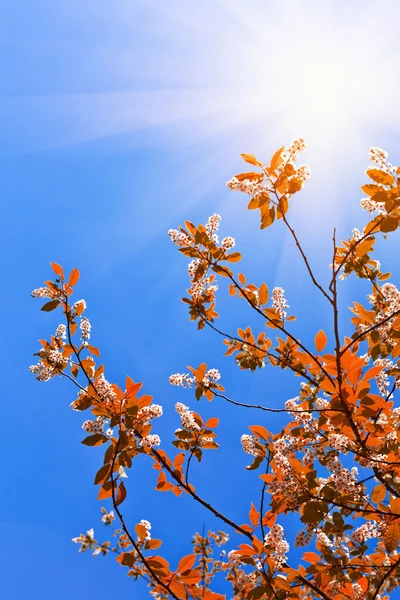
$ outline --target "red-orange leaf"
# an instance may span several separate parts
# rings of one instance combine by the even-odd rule
[[[121,480],[116,496],[116,505],[118,505],[122,503],[125,499],[127,494],[126,489],[123,482]]]
[[[243,153],[241,156],[245,162],[246,162],[255,166],[262,166],[262,163],[259,162],[254,156],[255,155]]]
[[[207,420],[205,427],[208,428],[213,428],[217,427],[219,423],[219,419],[215,417],[213,417]]]
[[[305,552],[302,556],[303,559],[308,562],[313,563],[314,563],[320,560],[320,556],[317,554],[313,552]]]
[[[258,425],[253,425],[255,426],[249,426],[249,428],[252,432],[255,435],[265,440],[266,441],[270,438],[270,434],[266,428],[262,426]]]
[[[316,334],[314,342],[318,352],[322,352],[326,346],[327,342],[327,337],[323,330],[321,330]]]
[[[183,572],[191,569],[195,563],[196,559],[196,555],[195,554],[191,554],[183,557],[179,562],[177,569],[177,571],[181,573]]]
[[[256,509],[253,503],[251,504],[251,508],[249,512],[249,518],[252,525],[255,526],[259,521],[260,515],[258,511]]]
[[[69,286],[72,287],[78,282],[80,275],[80,273],[78,269],[76,268],[74,268],[71,272],[68,283]]]
[[[400,525],[398,521],[393,521],[390,525],[385,535],[384,540],[385,547],[388,552],[392,552],[395,551],[398,545],[400,537]]]
[[[376,503],[379,503],[383,501],[386,495],[386,488],[384,484],[381,484],[376,486],[373,490],[371,494],[371,500]]]
[[[59,276],[63,281],[64,279],[64,273],[62,268],[59,264],[51,262],[50,263],[50,264],[55,274]]]

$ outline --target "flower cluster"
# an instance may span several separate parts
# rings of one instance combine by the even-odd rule
[[[248,179],[240,180],[236,177],[232,177],[226,184],[229,189],[233,191],[237,191],[246,193],[253,196],[264,191],[265,189],[258,179],[256,180],[250,180]]]
[[[275,566],[278,570],[285,563],[290,547],[284,536],[284,531],[282,526],[278,524],[274,524],[266,535],[264,539],[264,544],[272,549],[271,557],[274,559]]]
[[[256,444],[256,440],[255,436],[246,434],[241,435],[241,442],[243,450],[248,454],[252,455],[256,457],[260,456],[260,451],[257,447]]]
[[[80,324],[81,334],[81,338],[83,342],[87,342],[90,338],[91,325],[87,317],[83,317]]]
[[[83,423],[82,427],[86,432],[95,434],[96,433],[102,433],[105,425],[109,422],[108,421],[105,417],[99,416],[94,420],[87,420]]]
[[[372,521],[368,521],[353,531],[352,536],[353,540],[357,543],[362,543],[371,538],[375,538],[380,536],[382,532],[380,525]]]
[[[61,339],[65,339],[66,337],[66,327],[64,324],[60,324],[57,328],[55,334],[55,338]]]
[[[392,164],[387,162],[388,153],[382,149],[378,147],[371,147],[369,151],[369,157],[371,162],[379,166],[379,168],[385,171],[390,172],[395,171],[395,167]]]
[[[284,292],[283,288],[279,287],[274,287],[272,294],[272,300],[273,306],[279,315],[281,319],[284,319],[287,315],[285,308],[289,308],[289,307],[284,296]]]
[[[147,423],[155,418],[161,417],[163,413],[163,409],[161,405],[151,404],[150,406],[146,406],[142,408],[138,411],[137,418],[142,419],[144,423]]]
[[[235,245],[235,240],[233,237],[229,236],[226,237],[221,240],[221,246],[224,250],[228,250],[232,249]]]
[[[190,431],[200,431],[200,426],[196,421],[193,412],[189,410],[189,408],[181,403],[177,402],[175,406],[176,412],[180,415],[182,427]]]
[[[58,293],[47,287],[41,287],[32,291],[31,296],[34,298],[41,298],[54,299],[58,297]]]
[[[68,366],[68,360],[60,350],[49,347],[45,348],[42,348],[39,352],[40,361],[35,365],[30,365],[29,370],[36,375],[37,380],[45,382],[49,380],[56,375],[60,375],[63,370]]]
[[[108,514],[106,510],[106,509],[102,507],[102,511],[103,515],[101,518],[101,521],[106,525],[111,525],[115,518],[114,512],[111,510]]]
[[[187,373],[183,374],[177,373],[170,376],[169,381],[171,385],[178,386],[185,388],[188,387],[192,387],[197,381]],[[204,377],[201,382],[203,386],[209,386],[214,383],[220,380],[221,376],[218,369],[212,368],[207,371]]]
[[[154,446],[158,446],[162,443],[161,442],[159,435],[155,434],[151,434],[144,437],[140,440],[140,446],[144,448],[153,448]]]
[[[77,537],[71,539],[75,543],[80,543],[81,545],[79,552],[83,552],[87,550],[88,548],[92,550],[97,543],[95,539],[94,538],[94,529],[92,528],[85,533],[87,534],[81,534]]]
[[[113,403],[117,398],[116,394],[111,383],[106,380],[103,373],[102,373],[96,381],[96,390],[101,397],[104,402],[109,403]]]
[[[288,160],[294,162],[296,161],[300,153],[305,150],[306,146],[305,140],[301,137],[294,140],[289,147],[286,148],[283,154],[283,160],[287,161]]]

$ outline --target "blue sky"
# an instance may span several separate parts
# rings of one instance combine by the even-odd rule
[[[307,282],[291,242],[280,224],[261,233],[257,213],[246,211],[246,196],[229,192],[224,183],[243,168],[240,152],[252,152],[265,162],[278,147],[304,135],[309,146],[303,156],[314,175],[294,201],[290,216],[322,281],[328,281],[333,224],[341,237],[366,221],[359,204],[371,144],[386,148],[392,162],[398,164],[398,30],[400,6],[396,1],[338,3],[238,0],[96,2],[92,0],[7,2],[0,6],[1,25],[0,138],[2,212],[1,227],[3,290],[1,359],[5,375],[3,445],[3,492],[0,499],[3,580],[7,599],[83,597],[92,592],[101,600],[113,593],[134,593],[136,598],[147,598],[146,587],[132,583],[113,559],[80,555],[69,539],[93,526],[100,540],[107,539],[92,480],[102,455],[81,445],[83,417],[68,408],[76,393],[60,379],[41,385],[27,372],[40,338],[49,337],[58,324],[58,316],[43,314],[29,293],[50,276],[49,260],[80,269],[82,278],[76,295],[87,300],[93,343],[101,348],[108,379],[122,384],[127,373],[164,407],[165,417],[154,424],[167,452],[179,419],[172,408],[179,399],[206,416],[220,416],[220,450],[192,468],[197,490],[239,522],[245,522],[250,502],[260,487],[257,475],[243,470],[249,458],[242,453],[239,440],[247,425],[259,422],[276,431],[281,423],[217,403],[196,405],[190,393],[168,386],[168,375],[203,362],[220,369],[228,393],[236,399],[278,406],[297,393],[298,381],[268,368],[254,375],[237,371],[231,359],[223,358],[223,343],[208,332],[197,332],[179,299],[187,286],[186,260],[176,251],[165,232],[186,219],[204,223],[213,212],[222,214],[221,235],[233,235],[244,258],[241,268],[253,282],[284,286],[291,311],[300,316],[292,330],[307,342],[328,322],[329,314]],[[203,527],[221,527],[189,500],[152,492],[156,473],[139,459],[130,474],[125,514],[133,523],[146,518],[153,523],[153,536],[165,539],[165,554],[172,562],[190,549],[191,535]],[[237,300],[229,300],[222,285],[218,299],[222,326],[232,331],[255,320]],[[360,300],[369,289],[350,280],[341,286],[341,303],[345,310],[355,293]],[[379,245],[381,262],[398,275],[399,268],[389,262],[398,250],[397,238]],[[344,311],[343,331],[348,327]]]

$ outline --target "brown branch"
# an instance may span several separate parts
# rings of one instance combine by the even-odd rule
[[[121,523],[123,530],[129,539],[140,560],[143,564],[155,582],[172,596],[176,600],[180,600],[169,587],[169,585],[163,582],[149,564],[138,545],[132,536],[125,522],[122,514],[118,507],[115,492],[115,481],[113,475],[114,468],[117,456],[118,456],[118,447],[120,442],[119,438],[116,445],[115,451],[111,465],[112,500],[113,507]]]
[[[308,409],[279,409],[267,407],[260,405],[255,405],[243,403],[234,400],[212,389],[211,390],[213,395],[221,398],[234,405],[246,408],[263,410],[264,411],[274,413],[292,413],[296,414],[317,412],[318,413],[334,412],[344,413],[343,409],[336,409],[332,408],[318,409],[314,408]]]
[[[279,196],[274,184],[271,180],[268,173],[266,174],[273,187],[273,192],[276,198],[278,203],[281,210],[282,218],[285,224],[289,230],[301,255],[306,266],[307,270],[314,285],[315,285],[331,304],[333,303],[333,300],[322,286],[318,283],[304,251],[294,230],[289,223],[284,212],[282,204],[282,197]]]
[[[366,335],[367,335],[372,331],[378,328],[399,314],[400,314],[400,309],[395,311],[395,312],[388,316],[380,322],[375,324],[363,332],[357,335],[352,341],[347,344],[343,350],[341,350],[341,355],[342,355],[350,348],[360,339]]]
[[[398,559],[388,570],[382,578],[378,584],[376,589],[372,598],[372,600],[376,600],[376,599],[378,595],[379,591],[384,584],[387,579],[400,564],[400,559]]]
[[[295,368],[291,364],[287,362],[282,358],[272,353],[257,346],[257,345],[239,338],[223,332],[207,319],[204,319],[205,324],[216,332],[222,336],[234,341],[238,342],[242,344],[246,344],[261,352],[263,352],[266,357],[271,357],[279,363],[280,362],[293,371],[296,375],[301,376],[308,380],[312,384],[318,386],[318,383],[305,372],[304,371],[300,371]]]

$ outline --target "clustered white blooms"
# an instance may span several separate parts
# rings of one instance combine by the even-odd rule
[[[108,541],[104,542],[99,546],[94,538],[94,529],[92,528],[85,533],[87,534],[80,534],[80,536],[71,539],[75,543],[80,543],[81,545],[79,552],[85,552],[88,548],[93,551],[93,556],[96,556],[100,554],[106,555],[109,552],[111,543]]]
[[[91,529],[87,531],[85,535],[81,534],[77,537],[71,539],[75,543],[80,543],[81,545],[79,552],[83,552],[87,550],[87,548],[93,549],[94,545],[98,542],[94,539],[94,530],[92,527]]]
[[[283,288],[279,287],[274,287],[272,294],[272,302],[273,306],[279,315],[281,319],[284,319],[287,315],[285,308],[290,308],[284,296],[284,292]]]
[[[369,155],[370,161],[378,165],[381,169],[389,171],[395,170],[392,164],[388,163],[387,162],[388,153],[382,149],[378,147],[371,147],[369,151]]]
[[[388,388],[390,384],[389,377],[385,369],[389,369],[393,366],[393,362],[386,358],[379,358],[374,361],[374,366],[378,367],[382,365],[383,369],[375,378],[376,383],[378,388],[381,395],[385,397],[388,392]]]
[[[225,249],[225,250],[229,250],[232,249],[235,245],[235,240],[233,237],[230,236],[224,237],[221,242],[221,247]]]
[[[369,153],[370,160],[382,170],[391,175],[395,175],[395,168],[392,164],[387,162],[388,153],[378,147],[371,147]],[[374,201],[371,197],[364,197],[360,202],[360,206],[365,210],[371,213],[376,212],[380,215],[386,215],[387,213],[384,202],[378,202]],[[368,175],[368,168],[367,173]]]
[[[300,179],[301,181],[305,181],[311,177],[311,170],[307,165],[303,165],[299,167],[298,168],[296,172],[296,178]]]
[[[55,337],[59,339],[65,339],[66,337],[66,325],[64,324],[60,324],[57,328],[55,333]]]
[[[188,266],[188,272],[191,279],[191,286],[188,291],[194,300],[199,300],[204,296],[214,293],[219,287],[215,284],[214,275],[207,276],[207,270],[203,271],[204,265],[199,257],[192,260]],[[206,234],[213,243],[218,245],[219,241],[218,232],[221,219],[220,215],[216,213],[210,216],[205,226]],[[180,246],[190,246],[193,242],[190,237],[185,232],[174,229],[169,229],[168,234],[173,242]],[[228,236],[222,240],[220,247],[225,251],[232,249],[235,245],[234,237]],[[199,271],[200,267],[202,271],[200,275]]]
[[[254,196],[262,192],[266,189],[262,184],[259,179],[253,180],[246,179],[241,181],[238,180],[237,177],[233,177],[226,183],[227,187],[233,191],[237,191],[246,193],[250,195],[250,196]]]
[[[190,411],[188,407],[183,404],[179,402],[175,405],[176,412],[180,415],[182,427],[183,427],[189,431],[196,431],[200,430],[200,426],[196,422],[192,411]]]
[[[140,446],[144,447],[145,448],[153,448],[154,446],[158,446],[162,443],[161,442],[159,435],[155,434],[149,434],[141,439],[140,442]]]
[[[393,346],[396,342],[389,334],[394,322],[395,318],[387,319],[392,315],[400,311],[400,292],[394,284],[387,282],[380,287],[380,294],[368,294],[368,299],[377,311],[375,319],[376,323],[386,320],[377,330],[379,332],[381,341],[386,344]]]
[[[46,382],[56,375],[60,375],[68,364],[67,360],[63,355],[61,351],[54,349],[42,348],[39,352],[40,359],[38,363],[29,367],[29,371],[36,375],[37,380]]]
[[[304,412],[300,413],[298,412],[302,410],[300,403],[298,405],[299,397],[295,397],[297,398],[290,399],[285,402],[285,409],[290,412],[294,419],[296,421],[304,426],[305,431],[310,431],[308,430],[313,429],[312,424],[313,418],[311,413]]]
[[[341,462],[337,456],[330,455],[325,466],[331,471],[331,474],[327,480],[327,483],[332,482],[335,484],[335,489],[342,493],[352,493],[356,497],[362,497],[363,493],[362,486],[358,486],[357,476],[358,476],[358,467],[352,467],[351,470],[344,468]]]
[[[332,543],[328,536],[327,536],[325,532],[321,531],[320,530],[317,534],[316,539],[317,543],[320,543],[322,546],[329,547],[327,548],[332,547],[333,544]]]
[[[282,526],[278,524],[274,524],[271,528],[269,532],[265,535],[264,542],[266,546],[271,547],[272,551],[271,556],[275,562],[275,566],[278,570],[285,563],[290,547],[284,536],[284,531]]]
[[[275,171],[279,174],[287,164],[293,165],[292,174],[287,177],[288,181],[289,181],[295,178],[304,182],[311,176],[311,171],[309,167],[305,165],[300,166],[296,168],[294,164],[300,153],[305,149],[306,145],[303,138],[298,138],[292,142],[292,144],[283,151],[281,155],[282,163]],[[238,179],[236,176],[232,178],[226,183],[227,187],[233,191],[238,191],[246,193],[251,196],[256,196],[259,194],[271,191],[268,179],[266,186],[263,181],[263,173],[260,173],[260,177],[252,179]]]
[[[256,446],[256,439],[254,435],[244,434],[241,437],[241,442],[243,450],[248,454],[249,454],[256,457],[260,456],[260,451]]]
[[[58,297],[58,294],[54,291],[49,288],[45,287],[41,287],[32,291],[31,296],[34,298],[43,298],[54,299]]]
[[[187,373],[183,374],[177,373],[171,375],[169,379],[170,384],[175,386],[179,386],[184,388],[188,387],[192,387],[195,383],[195,379]],[[221,377],[220,373],[218,369],[212,368],[207,371],[201,383],[205,386],[208,386],[213,383],[216,383]]]
[[[90,338],[91,325],[88,318],[84,316],[81,320],[80,326],[81,332],[81,338],[85,345]]]
[[[161,417],[163,413],[163,409],[161,405],[153,404],[149,406],[143,407],[138,411],[137,416],[138,419],[143,419],[144,423],[148,423],[151,420],[155,418]]]
[[[117,399],[116,393],[114,391],[112,384],[107,381],[104,376],[104,373],[102,373],[96,382],[96,389],[103,401],[107,403],[111,403]]]
[[[102,416],[98,416],[95,420],[87,420],[83,423],[82,427],[86,432],[91,433],[102,433],[105,426],[108,422],[108,421],[109,420]]]
[[[366,541],[367,539],[380,537],[382,534],[382,529],[381,525],[380,525],[375,522],[371,521],[367,521],[366,523],[362,525],[352,532],[352,536],[353,540],[357,543],[361,543]]]
[[[102,510],[103,516],[101,517],[101,521],[106,525],[111,525],[114,520],[115,520],[115,516],[113,510],[111,510],[108,514],[105,508],[100,509]]]
[[[217,233],[216,233],[219,229],[220,222],[222,218],[219,214],[215,213],[211,216],[210,216],[207,222],[205,227],[207,231],[210,238],[213,241],[218,245],[219,241]]]
[[[301,137],[294,140],[288,148],[286,148],[282,156],[285,161],[289,160],[294,162],[298,157],[301,152],[305,150],[306,144],[304,138]]]

